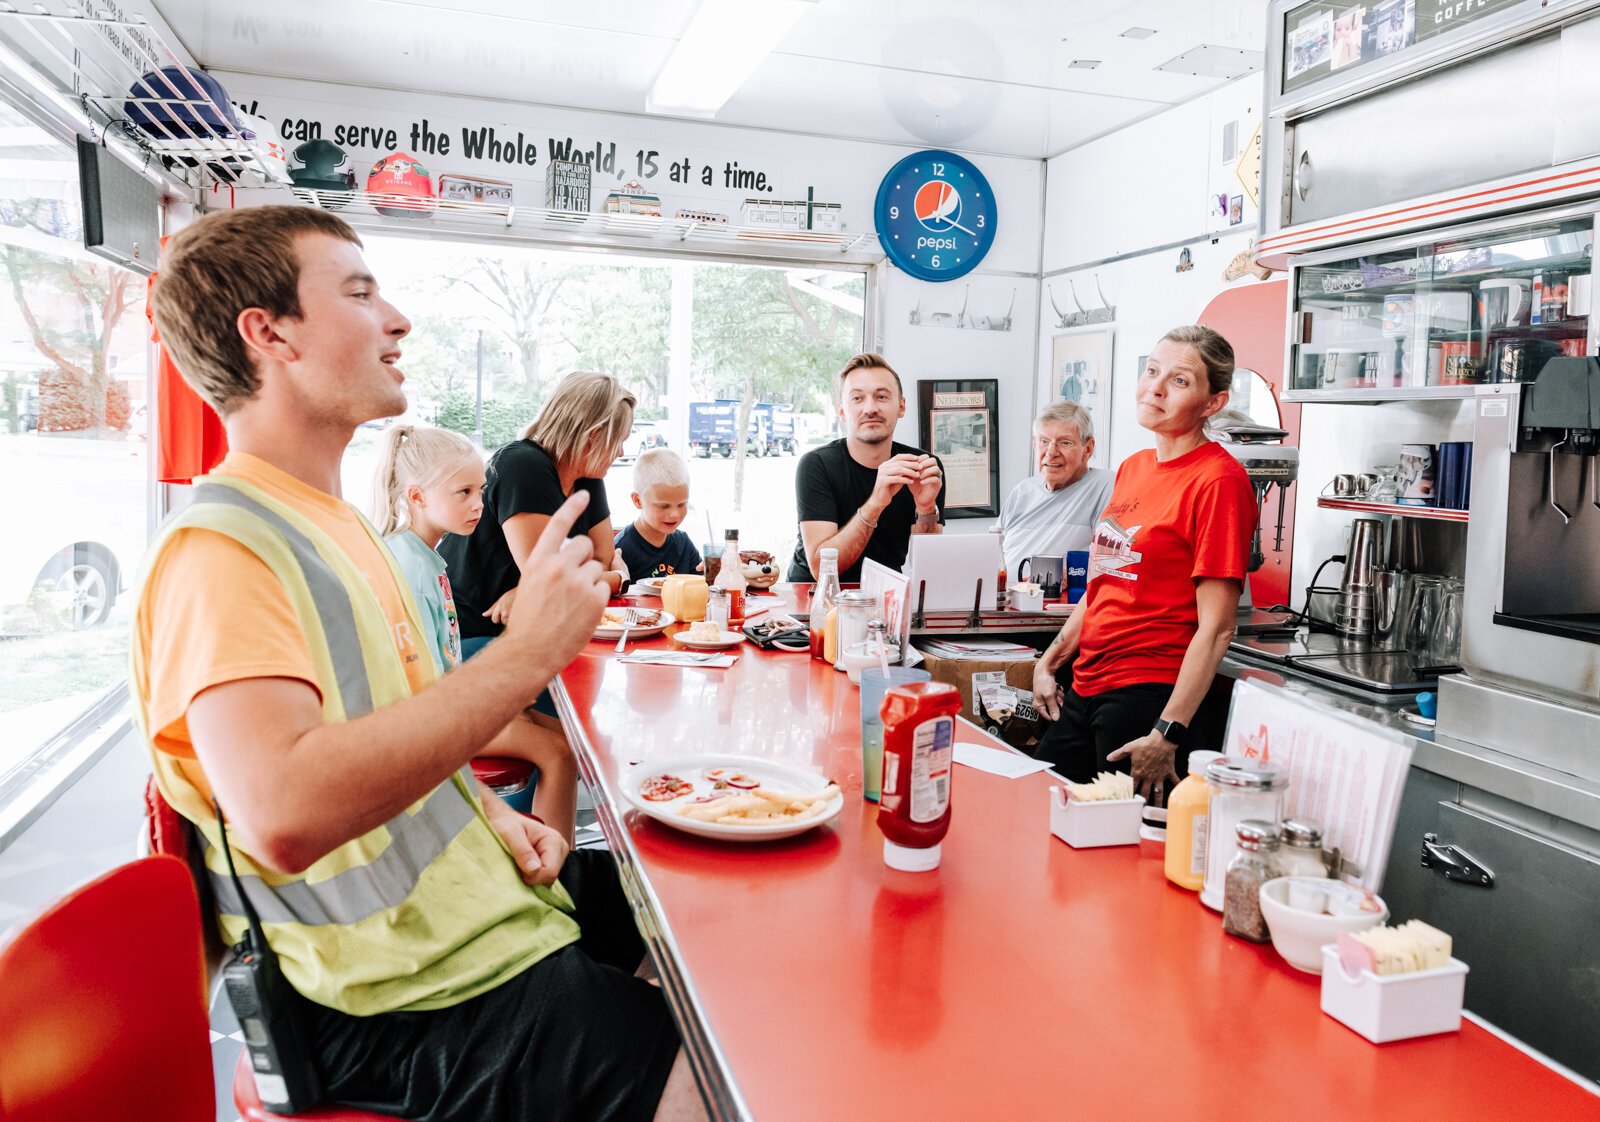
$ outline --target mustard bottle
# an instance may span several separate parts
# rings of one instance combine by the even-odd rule
[[[1216,751],[1195,750],[1190,753],[1187,776],[1174,788],[1168,800],[1164,872],[1171,882],[1190,891],[1199,891],[1203,885],[1206,866],[1210,792],[1205,776],[1205,766],[1224,755]]]

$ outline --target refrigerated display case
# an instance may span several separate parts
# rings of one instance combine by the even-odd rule
[[[1521,216],[1431,235],[1422,235],[1307,255],[1292,262],[1288,365],[1290,401],[1376,401],[1470,396],[1480,384],[1531,381],[1548,358],[1596,353],[1590,315],[1596,218],[1591,205],[1542,217]]]

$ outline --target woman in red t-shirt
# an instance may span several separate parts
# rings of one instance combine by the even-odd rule
[[[1137,421],[1156,436],[1156,448],[1135,453],[1118,470],[1113,494],[1095,529],[1086,596],[1036,665],[1034,690],[1041,709],[1055,720],[1036,751],[1071,780],[1088,780],[1098,770],[1130,766],[1136,789],[1153,807],[1162,805],[1190,751],[1217,716],[1205,700],[1231,638],[1258,510],[1251,485],[1240,463],[1204,434],[1205,421],[1227,404],[1235,364],[1232,347],[1220,334],[1201,325],[1169,330],[1151,353],[1137,383]],[[1070,676],[1059,682],[1056,673],[1071,664]]]

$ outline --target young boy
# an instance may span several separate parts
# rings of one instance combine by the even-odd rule
[[[657,448],[642,452],[634,466],[632,503],[640,513],[636,521],[616,535],[616,545],[632,580],[695,572],[701,568],[701,557],[691,537],[677,528],[686,518],[688,503],[689,479],[687,466],[683,459],[669,449]]]

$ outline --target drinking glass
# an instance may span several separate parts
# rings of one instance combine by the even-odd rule
[[[1421,574],[1414,577],[1412,583],[1412,596],[1405,629],[1405,648],[1413,654],[1419,664],[1428,664],[1432,656],[1432,647],[1439,607],[1440,589],[1443,578],[1436,575]]]
[[[1459,578],[1447,577],[1441,579],[1435,593],[1436,602],[1432,632],[1429,649],[1431,662],[1439,667],[1459,664],[1461,639],[1463,599],[1464,592],[1463,583]]]
[[[880,711],[881,704],[888,688],[909,683],[931,681],[931,673],[923,668],[890,666],[886,672],[882,667],[867,667],[860,672],[860,717],[863,758],[863,792],[866,800],[877,802],[881,793],[883,753],[883,727]]]

